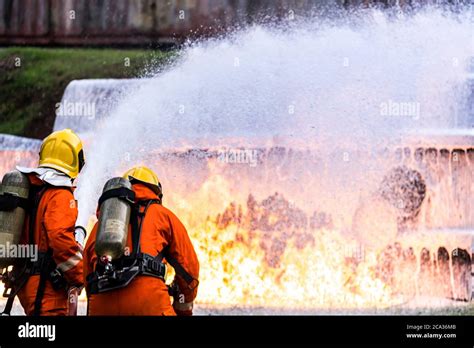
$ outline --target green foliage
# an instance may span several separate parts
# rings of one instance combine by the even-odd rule
[[[139,77],[169,62],[174,57],[173,53],[153,50],[100,49],[82,48],[46,48],[24,47],[0,48],[0,133],[4,133],[38,138],[42,138],[52,131],[55,117],[55,104],[61,100],[64,90],[70,81],[77,79],[106,78],[124,78]]]

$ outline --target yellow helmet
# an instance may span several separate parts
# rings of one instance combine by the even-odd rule
[[[125,173],[122,177],[128,180],[136,180],[145,184],[146,184],[152,188],[154,192],[158,194],[161,199],[162,188],[161,184],[156,174],[149,168],[145,166],[136,166]]]
[[[64,173],[73,179],[77,177],[85,163],[84,158],[83,146],[79,137],[70,129],[63,130],[54,132],[44,139],[40,151],[39,167],[46,167],[58,170]]]

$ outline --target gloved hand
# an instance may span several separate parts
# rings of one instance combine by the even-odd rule
[[[78,244],[80,248],[81,253],[82,253],[84,248],[86,236],[87,236],[87,232],[85,228],[81,226],[77,226],[76,225],[74,235],[75,233],[75,239]]]
[[[179,298],[178,296],[173,302],[173,307],[178,317],[179,316],[192,316],[193,314],[193,302],[185,303],[180,303]],[[184,300],[184,295],[183,298]]]
[[[193,302],[186,302],[185,295],[180,292],[180,289],[177,283],[173,282],[169,288],[170,297],[171,296],[172,296],[174,300],[173,301],[173,307],[175,311],[178,316],[192,316],[193,314]]]

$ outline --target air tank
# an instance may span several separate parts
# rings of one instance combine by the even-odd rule
[[[28,199],[30,184],[27,176],[16,170],[14,170],[5,174],[0,187],[0,194],[3,200],[8,200],[9,202],[5,205],[11,205],[0,212],[0,245],[4,246],[4,248],[8,248],[8,245],[18,245],[23,231],[26,215],[25,208],[18,206],[14,203],[16,198],[24,199]],[[0,269],[5,268],[13,264],[14,259],[0,256]]]
[[[131,203],[122,198],[114,197],[104,201],[100,207],[100,212],[98,222],[98,227],[95,248],[98,257],[106,257],[112,260],[119,258],[124,254],[127,240],[131,211]],[[111,190],[122,188],[126,188],[132,191],[132,186],[130,182],[123,178],[118,177],[108,180],[103,189],[103,194]]]

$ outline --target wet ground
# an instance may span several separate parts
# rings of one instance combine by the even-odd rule
[[[244,315],[474,315],[474,302],[469,303],[453,301],[448,299],[430,298],[419,298],[400,306],[396,306],[388,308],[338,309],[300,309],[294,310],[283,308],[250,307],[242,306],[221,306],[201,304],[197,304],[195,308],[195,315],[237,315],[235,316]],[[15,315],[24,315],[23,310],[16,299],[12,314]],[[86,301],[80,301],[78,312],[79,315],[86,315]],[[0,308],[3,309],[5,300],[0,300]]]

